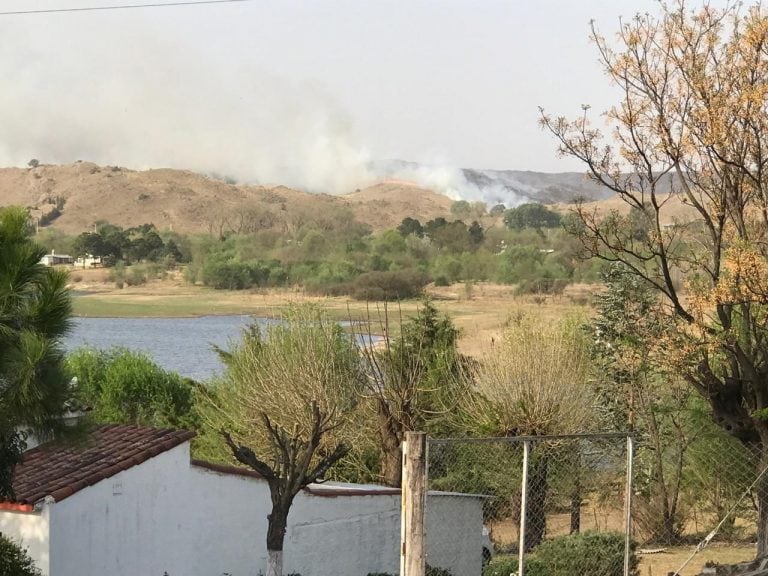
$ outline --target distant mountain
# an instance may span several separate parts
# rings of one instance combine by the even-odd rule
[[[371,183],[345,195],[314,194],[278,185],[256,185],[240,184],[187,171],[170,169],[133,170],[115,166],[100,166],[86,161],[67,165],[41,165],[27,168],[0,168],[0,205],[16,204],[29,207],[41,223],[70,234],[91,230],[96,223],[104,221],[127,227],[152,222],[160,229],[191,233],[255,232],[269,230],[284,234],[313,221],[321,228],[355,220],[377,230],[394,228],[407,216],[424,222],[437,217],[452,219],[451,206],[454,200],[486,201],[490,207],[502,203],[508,208],[533,201],[556,205],[559,211],[578,198],[607,205],[616,198],[578,173],[550,174],[526,171],[462,169],[429,166],[395,160],[370,166]],[[490,217],[484,226],[495,225]]]
[[[545,203],[572,203],[578,199],[593,201],[606,199],[612,196],[613,192],[589,179],[585,174],[574,172],[554,173],[508,170],[487,170],[463,169],[462,173],[468,182],[486,192],[485,198],[491,205],[501,203],[506,205],[512,199],[521,199],[525,201],[535,201]]]
[[[458,169],[442,166],[433,166],[398,160],[383,161],[371,164],[371,172],[383,178],[410,181],[418,185],[447,195],[454,199],[477,200],[484,201],[490,205],[503,204],[509,208],[526,202],[559,203],[569,203],[579,199],[590,201],[602,200],[613,196],[612,192],[588,179],[585,174],[576,172],[554,173],[545,173],[529,171],[477,169]]]

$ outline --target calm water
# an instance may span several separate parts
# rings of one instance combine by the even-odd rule
[[[199,380],[207,379],[222,369],[221,362],[212,348],[212,344],[226,349],[232,339],[238,339],[243,328],[254,322],[264,324],[270,320],[243,315],[233,316],[210,316],[191,318],[75,318],[72,332],[64,342],[68,350],[87,345],[102,349],[118,346],[146,352],[162,367]]]

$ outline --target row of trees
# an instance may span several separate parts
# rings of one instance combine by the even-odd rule
[[[94,231],[80,234],[72,243],[73,256],[82,257],[89,255],[101,258],[104,266],[111,266],[121,261],[126,263],[139,262],[158,262],[169,259],[172,263],[182,263],[185,259],[175,239],[171,236],[164,239],[153,224],[146,224],[125,230],[118,226],[106,223],[101,223],[95,227]]]
[[[522,291],[556,292],[572,281],[597,281],[597,267],[578,258],[578,242],[562,230],[558,214],[539,204],[527,204],[503,212],[503,217],[485,217],[467,224],[460,219],[450,221],[441,217],[423,223],[412,217],[405,218],[397,228],[372,234],[367,227],[346,221],[307,221],[294,230],[266,230],[218,235],[183,236],[167,232],[161,234],[150,224],[126,230],[103,222],[92,231],[71,239],[52,229],[42,229],[38,240],[50,249],[100,256],[106,266],[122,263],[155,262],[172,265],[184,262],[186,280],[221,289],[245,289],[253,287],[299,285],[320,293],[356,295],[355,279],[363,273],[395,273],[416,278],[415,273],[424,274],[441,286],[459,282],[493,281],[518,285]],[[479,211],[473,207],[470,216]]]

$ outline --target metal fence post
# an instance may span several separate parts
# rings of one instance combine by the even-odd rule
[[[632,521],[632,502],[633,480],[634,441],[634,436],[630,433],[627,437],[627,471],[626,482],[625,505],[625,541],[624,564],[624,576],[630,576],[630,561],[631,543]]]
[[[523,464],[521,494],[520,516],[519,545],[518,576],[524,576],[525,537],[527,526],[527,503],[528,481],[528,466],[529,462],[531,441],[526,439],[523,444]]]
[[[402,450],[403,456],[401,506],[401,553],[400,572],[401,576],[425,576],[425,511],[427,488],[427,449],[426,434],[421,432],[406,432]]]

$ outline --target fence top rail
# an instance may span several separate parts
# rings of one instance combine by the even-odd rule
[[[526,442],[535,442],[553,440],[603,439],[627,438],[634,437],[634,432],[607,432],[601,433],[596,433],[571,434],[561,435],[516,436],[492,437],[470,438],[462,438],[458,437],[450,438],[436,438],[428,437],[428,443],[435,445],[447,444],[459,442],[464,443],[490,443],[507,442],[511,443]]]

